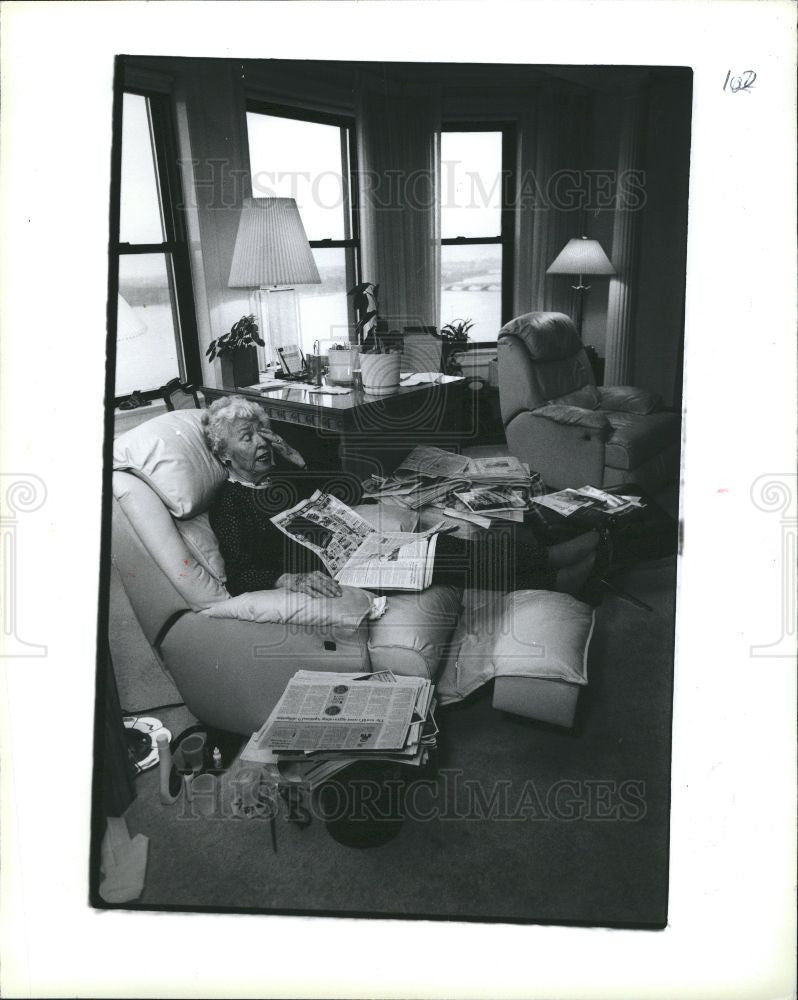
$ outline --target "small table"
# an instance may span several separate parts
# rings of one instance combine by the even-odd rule
[[[466,379],[458,378],[444,383],[426,383],[415,386],[401,386],[389,394],[376,396],[355,388],[343,394],[310,392],[311,386],[299,383],[286,383],[285,387],[262,389],[230,389],[199,387],[209,403],[224,396],[240,395],[258,402],[274,422],[287,425],[284,432],[291,433],[291,443],[304,453],[310,452],[314,468],[343,470],[362,479],[374,473],[381,474],[392,470],[414,445],[423,443],[452,448],[460,443],[459,416]]]

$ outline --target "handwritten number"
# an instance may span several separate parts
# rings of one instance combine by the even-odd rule
[[[733,76],[731,69],[727,73],[722,90],[736,93],[741,91],[749,93],[752,88],[757,75],[753,70],[747,70],[739,75]]]

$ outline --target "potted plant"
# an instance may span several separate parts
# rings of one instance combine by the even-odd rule
[[[205,353],[212,362],[217,356],[221,364],[223,386],[229,388],[252,385],[258,382],[258,360],[255,345],[265,346],[264,341],[260,338],[258,325],[253,314],[243,317],[235,323],[229,332],[212,341]]]
[[[469,339],[469,332],[474,325],[471,319],[455,319],[441,328],[439,337],[442,341],[442,371],[447,374],[457,375],[462,374],[462,368],[459,356]]]
[[[379,320],[369,338],[368,345],[361,353],[360,363],[363,388],[366,393],[377,395],[392,393],[400,384],[400,374],[404,339],[399,331],[389,330],[386,323]]]

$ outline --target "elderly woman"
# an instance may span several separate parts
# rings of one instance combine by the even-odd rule
[[[217,537],[227,572],[227,588],[232,595],[261,589],[284,588],[317,596],[338,596],[342,590],[313,552],[287,538],[269,519],[324,486],[324,480],[307,470],[304,458],[271,428],[268,417],[261,406],[240,396],[228,396],[214,402],[204,414],[204,432],[211,451],[228,467],[228,478],[210,510],[210,523]],[[439,535],[432,583],[478,586],[488,589],[548,589],[580,594],[594,567],[599,536],[594,530],[571,540],[543,549],[508,523],[516,569],[511,579],[496,580],[497,570],[507,572],[507,547],[495,547],[499,533],[489,532],[468,544],[448,535]]]

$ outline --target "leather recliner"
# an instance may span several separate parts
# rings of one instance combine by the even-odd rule
[[[586,682],[586,655],[593,624],[593,610],[570,596],[540,591],[493,592],[434,585],[419,593],[389,593],[386,614],[373,621],[364,615],[371,595],[348,587],[347,599],[320,601],[276,589],[243,596],[266,604],[268,614],[228,617],[225,612],[232,600],[224,585],[224,566],[206,511],[227,473],[204,445],[200,410],[177,410],[147,421],[117,438],[114,446],[112,558],[141,629],[190,710],[202,722],[246,735],[258,729],[279,699],[290,677],[299,669],[363,672],[385,670],[435,679],[439,704],[460,700],[480,685],[496,677],[495,706],[545,721],[571,726],[579,690]],[[413,530],[414,524],[397,524],[397,509],[365,504],[356,510],[382,530]]]
[[[510,452],[539,472],[545,484],[556,489],[589,485],[606,487],[633,482],[648,490],[656,490],[678,473],[680,450],[680,419],[677,413],[664,410],[659,396],[631,386],[597,387],[588,358],[574,324],[566,314],[551,312],[531,312],[510,321],[500,330],[497,345],[501,415]]]

